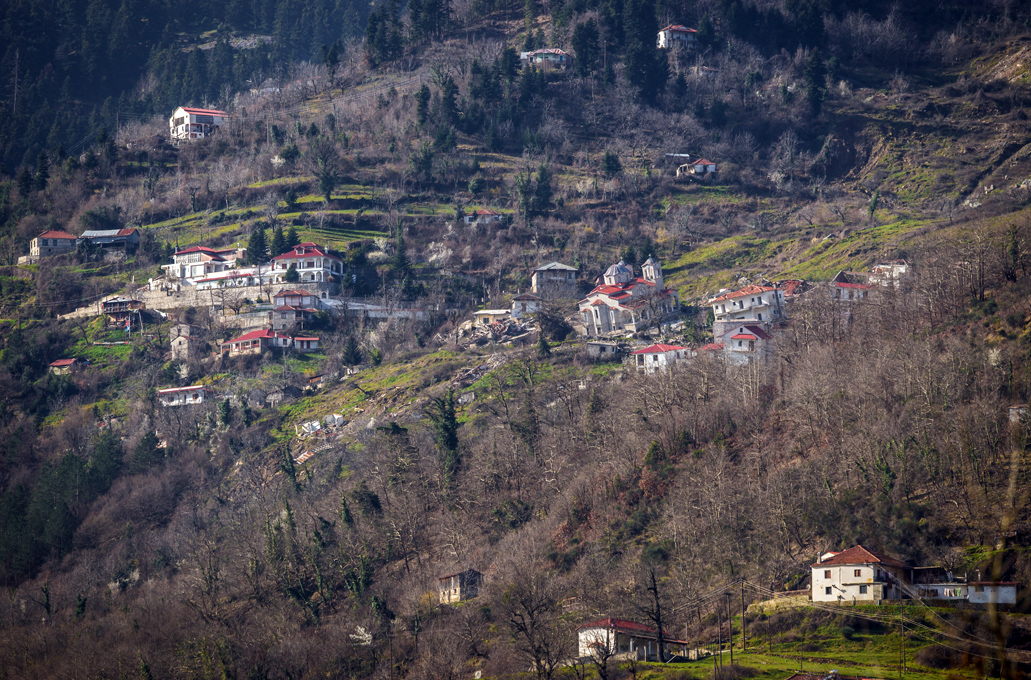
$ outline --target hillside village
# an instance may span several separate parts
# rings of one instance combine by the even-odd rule
[[[172,11],[151,0],[114,6],[71,0],[57,8],[32,0],[22,9],[0,8],[7,90],[0,94],[0,584],[0,650],[0,677],[347,678],[601,680],[1018,680],[1031,671],[1031,303],[1031,98],[1026,6],[963,3],[672,2],[634,0],[540,3],[284,0]]]

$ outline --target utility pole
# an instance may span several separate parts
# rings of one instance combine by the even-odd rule
[[[903,678],[904,658],[904,643],[905,637],[901,597],[900,595],[899,606],[899,625],[900,629],[899,670],[899,676],[900,680]]]
[[[744,597],[744,580],[741,581],[741,605],[742,619],[741,623],[742,635],[742,651],[747,650],[746,631],[745,612],[746,613]]]
[[[730,602],[731,595],[728,591],[726,594],[726,603],[728,615],[728,644],[730,652],[730,663],[732,667],[734,663],[733,658],[733,632]]]
[[[722,610],[718,604],[717,600],[716,609],[718,617],[718,652],[720,660],[720,665],[722,665],[723,658],[722,655]]]

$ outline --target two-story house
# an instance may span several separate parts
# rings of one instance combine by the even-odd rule
[[[49,230],[40,234],[30,241],[30,249],[29,262],[36,262],[43,257],[67,254],[75,252],[77,237],[69,233],[62,231]]]
[[[174,253],[171,264],[161,265],[166,272],[166,277],[175,279],[187,285],[194,285],[199,280],[207,278],[213,274],[234,268],[241,253],[239,249],[215,249],[204,246],[194,246]]]
[[[913,567],[899,560],[868,549],[859,544],[841,552],[829,552],[822,555],[819,561],[811,566],[811,598],[813,602],[837,602],[841,603],[864,602],[878,603],[884,600],[902,599],[905,590],[913,581]]]
[[[330,253],[328,249],[320,247],[314,243],[306,242],[298,245],[285,253],[272,258],[272,270],[274,283],[283,283],[287,272],[293,265],[299,276],[299,281],[305,283],[326,282],[339,279],[343,272],[343,260],[339,257]]]
[[[766,360],[772,349],[770,345],[772,338],[764,329],[757,325],[751,324],[749,325],[738,325],[727,327],[724,332],[722,343],[725,358],[728,363],[735,365],[744,365],[758,361],[761,362]]]
[[[299,289],[281,291],[273,296],[274,308],[272,312],[273,330],[283,330],[294,326],[304,328],[310,325],[318,311],[319,298],[311,292]]]
[[[538,267],[533,271],[531,279],[532,283],[532,293],[546,299],[562,299],[575,298],[577,294],[576,287],[576,280],[577,268],[557,262],[551,263]]]
[[[675,25],[671,24],[659,31],[657,38],[657,47],[660,49],[671,49],[679,47],[686,48],[692,48],[696,47],[698,43],[697,36],[697,30],[681,25]]]
[[[170,135],[173,140],[186,140],[203,138],[210,135],[228,120],[229,116],[226,112],[219,110],[206,109],[187,107],[178,107],[173,113],[169,120],[170,130]]]
[[[635,366],[638,370],[642,370],[648,375],[660,370],[665,370],[678,361],[688,357],[689,349],[680,346],[663,344],[656,344],[631,352]]]
[[[739,290],[724,293],[709,301],[714,315],[713,331],[715,340],[722,338],[729,327],[745,323],[768,326],[786,317],[784,290],[777,286],[749,285]]]
[[[477,597],[483,578],[483,573],[473,569],[467,570],[447,575],[438,578],[439,603],[448,604]]]
[[[305,352],[317,350],[319,346],[319,337],[293,337],[268,329],[260,329],[245,334],[222,344],[221,351],[232,357],[253,354],[261,354],[270,350],[279,350],[284,351],[290,349],[300,352]]]
[[[871,274],[863,272],[839,271],[832,279],[830,283],[830,292],[832,300],[839,302],[857,302],[866,299],[874,289],[874,285],[870,283]]]
[[[650,257],[642,266],[642,277],[635,277],[632,267],[621,261],[608,268],[603,276],[603,283],[595,287],[578,305],[585,335],[598,336],[616,332],[636,332],[672,316],[679,310],[679,299],[675,290],[665,288],[660,263]]]

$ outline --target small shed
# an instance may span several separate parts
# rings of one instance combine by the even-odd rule
[[[49,372],[53,374],[62,375],[67,375],[73,373],[77,373],[85,368],[85,361],[77,358],[72,358],[68,359],[59,359],[49,364]]]

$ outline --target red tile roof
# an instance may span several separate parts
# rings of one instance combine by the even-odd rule
[[[691,33],[697,33],[697,30],[681,25],[672,25],[672,24],[662,29],[662,31],[684,32]]]
[[[724,351],[724,343],[710,343],[701,347],[699,351]]]
[[[684,347],[657,343],[642,349],[631,352],[631,354],[643,354],[662,353],[672,351],[684,350]]]
[[[213,115],[226,117],[229,115],[225,112],[220,110],[213,110],[196,108],[188,107],[179,107],[183,109],[182,110],[192,114]]]
[[[751,340],[753,341],[759,339],[755,336],[750,334],[738,334],[731,337],[732,340]]]
[[[321,256],[328,257],[340,260],[341,258],[324,251],[315,244],[309,242],[300,244],[290,251],[271,258],[272,261],[281,260],[294,259],[313,256]]]
[[[658,629],[654,627],[632,621],[610,617],[589,622],[578,626],[578,630],[594,628],[604,628],[613,629],[620,632],[654,638],[658,638]],[[689,644],[683,641],[675,639],[667,633],[663,635],[665,641],[678,644]]]
[[[137,232],[137,228],[122,228],[124,229],[119,229],[116,235],[119,236],[128,236],[133,234]]]
[[[299,336],[294,338],[294,341],[311,341],[318,342],[320,338],[316,337],[303,337]]]
[[[48,230],[48,231],[42,233],[36,238],[64,239],[62,240],[76,240],[77,236],[71,234],[63,231]]]
[[[739,290],[728,293],[711,300],[710,303],[714,303],[735,298],[777,290],[773,287],[755,285],[753,284]]]
[[[281,335],[268,329],[261,329],[259,330],[253,331],[229,341],[227,344],[231,344],[258,339],[267,339],[286,338],[290,336]]]
[[[80,360],[76,358],[72,358],[70,359],[60,359],[50,363],[49,365],[52,367],[62,367],[72,365]]]
[[[296,289],[292,290],[281,291],[272,297],[295,296],[313,296],[314,294],[308,291]]]
[[[811,565],[815,567],[826,565],[880,564],[902,568],[910,568],[910,565],[888,556],[870,550],[860,545],[856,545],[822,562],[818,562]]]
[[[703,158],[692,162],[689,164],[696,165],[715,165],[715,162],[708,160]]]

